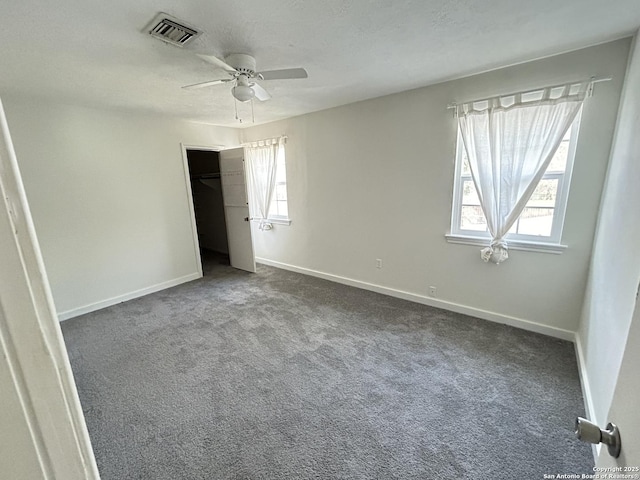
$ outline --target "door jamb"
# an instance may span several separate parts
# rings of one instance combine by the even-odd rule
[[[195,210],[193,200],[193,193],[191,187],[191,182],[189,169],[188,165],[187,150],[198,150],[214,152],[219,152],[227,148],[217,145],[211,145],[205,146],[199,145],[185,144],[181,142],[181,146],[183,162],[183,168],[185,184],[187,194],[191,225],[193,242],[197,271],[199,278],[203,277],[202,259],[201,258],[197,227],[195,215]]]
[[[0,101],[0,189],[2,197],[0,204],[1,215],[8,220],[7,238],[11,235],[10,247],[3,250],[1,258],[9,260],[10,270],[3,272],[16,289],[0,299],[0,353],[7,364],[31,438],[33,448],[40,465],[41,478],[59,478],[96,480],[100,478],[90,439],[53,300],[26,195],[3,107]]]

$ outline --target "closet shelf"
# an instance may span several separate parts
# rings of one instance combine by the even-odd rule
[[[221,177],[220,173],[212,173],[210,174],[202,174],[192,175],[189,177],[193,180],[194,179],[204,180],[209,179],[221,178]]]

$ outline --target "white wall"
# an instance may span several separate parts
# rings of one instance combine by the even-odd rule
[[[640,56],[640,48],[637,39],[631,55],[622,98],[619,117],[595,239],[589,282],[585,297],[584,308],[578,336],[581,359],[584,364],[583,378],[589,389],[591,414],[598,423],[605,424],[629,329],[640,277]]]
[[[197,277],[197,266],[180,143],[205,146],[237,144],[237,130],[180,121],[57,104],[15,97],[4,98],[8,121],[58,312],[64,318],[105,306],[118,301]]]
[[[458,80],[250,128],[243,132],[244,142],[286,133],[289,138],[286,146],[291,226],[276,225],[273,231],[253,231],[257,256],[270,261],[354,280],[364,287],[400,290],[396,294],[571,339],[578,326],[601,191],[608,160],[630,40],[626,39]],[[561,255],[513,251],[510,260],[499,266],[482,263],[478,247],[450,244],[443,237],[450,227],[456,124],[448,103],[583,79],[594,75],[611,75],[614,80],[598,84],[585,105],[563,238],[569,248]],[[437,286],[439,303],[425,297],[429,285]],[[383,258],[384,268],[375,269],[375,258]]]

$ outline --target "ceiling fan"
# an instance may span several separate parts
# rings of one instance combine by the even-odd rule
[[[198,54],[199,57],[218,68],[224,70],[230,77],[217,79],[191,85],[183,86],[184,89],[197,89],[230,82],[236,82],[231,91],[233,97],[240,102],[247,102],[255,97],[261,101],[269,100],[272,96],[254,80],[298,79],[307,78],[308,74],[304,68],[294,68],[257,72],[255,58],[246,54],[230,54],[222,60],[214,56]]]

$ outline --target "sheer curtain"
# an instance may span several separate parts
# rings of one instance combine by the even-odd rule
[[[259,220],[259,228],[262,230],[268,230],[272,228],[272,224],[268,222],[271,200],[274,193],[275,187],[277,156],[281,147],[284,143],[284,137],[266,140],[252,143],[244,147],[245,159],[247,178],[250,214],[253,220]]]
[[[487,223],[491,239],[490,245],[481,251],[481,257],[486,262],[500,263],[508,259],[508,249],[505,237],[521,213],[552,159],[563,137],[573,122],[583,103],[588,83],[546,88],[532,93],[512,95],[459,105],[457,111],[459,128],[467,155],[472,176]]]

